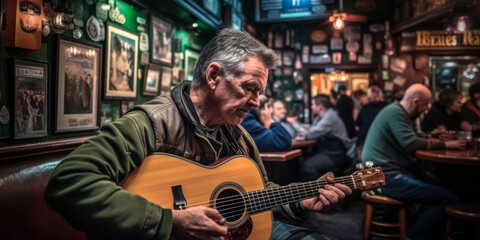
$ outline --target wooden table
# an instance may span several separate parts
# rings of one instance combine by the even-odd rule
[[[474,165],[476,166],[480,165],[480,151],[476,150],[469,149],[463,150],[449,150],[444,149],[440,150],[416,150],[416,157],[423,160],[445,163],[461,165]]]
[[[302,151],[299,149],[293,149],[295,150],[280,152],[261,152],[260,156],[264,164],[268,176],[270,180],[281,185],[286,185],[293,182],[298,182],[299,176],[299,163],[298,158],[302,155]]]
[[[317,140],[316,139],[312,139],[310,140],[293,140],[292,143],[292,149],[296,149],[308,147],[310,146],[314,146],[317,142]]]
[[[471,149],[461,150],[452,150],[417,150],[416,155],[418,159],[439,163],[433,168],[435,174],[440,180],[442,185],[446,187],[459,196],[460,202],[467,203],[480,204],[480,201],[478,197],[480,194],[480,188],[476,187],[479,182],[478,177],[478,173],[480,170],[480,151],[476,151]]]
[[[302,155],[302,153],[300,149],[295,149],[290,151],[276,152],[261,152],[260,155],[261,159],[265,162],[285,162],[289,160],[294,159]]]

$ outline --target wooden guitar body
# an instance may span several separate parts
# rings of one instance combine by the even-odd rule
[[[164,208],[176,208],[172,190],[172,186],[181,186],[181,191],[186,201],[186,208],[200,205],[215,208],[227,219],[227,225],[229,229],[230,239],[269,239],[272,231],[272,215],[270,210],[265,210],[253,213],[248,213],[246,204],[243,196],[248,192],[264,189],[265,185],[259,169],[255,162],[248,157],[240,156],[235,156],[210,166],[205,166],[177,156],[158,153],[147,157],[139,168],[132,173],[121,185],[126,190],[139,195]],[[232,209],[222,208],[220,199],[234,199],[236,207],[235,214],[229,214]]]

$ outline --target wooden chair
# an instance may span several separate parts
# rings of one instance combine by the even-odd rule
[[[468,204],[453,204],[447,206],[445,212],[448,218],[445,233],[444,239],[446,240],[453,239],[450,237],[452,230],[453,220],[474,221],[480,223],[480,205]],[[476,231],[477,237],[480,237],[480,231],[477,227]]]
[[[372,235],[387,238],[398,238],[404,240],[406,233],[406,213],[404,204],[400,201],[393,198],[388,197],[376,194],[377,195],[370,195],[363,191],[361,195],[363,200],[367,202],[365,214],[365,218],[363,238],[364,240],[368,240]],[[373,220],[375,212],[375,208],[377,204],[397,205],[395,206],[398,207],[398,222],[393,223]],[[398,233],[393,234],[391,233],[385,233],[374,231],[372,231],[372,226],[378,226],[388,228],[398,228]]]

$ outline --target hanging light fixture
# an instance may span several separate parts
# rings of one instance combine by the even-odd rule
[[[333,12],[332,16],[329,17],[329,21],[333,23],[333,25],[334,29],[339,30],[343,29],[345,25],[345,21],[347,17],[347,15],[345,11],[343,9],[343,1],[341,0],[339,2],[339,9],[334,9]]]
[[[329,21],[333,23],[333,27],[338,30],[344,29],[343,28],[345,24],[345,20],[347,16],[345,12],[341,10],[334,10],[333,15],[329,17]]]

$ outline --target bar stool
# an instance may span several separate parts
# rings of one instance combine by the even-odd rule
[[[363,200],[367,202],[365,214],[365,219],[364,228],[363,239],[366,240],[370,239],[371,235],[387,238],[399,238],[402,240],[405,238],[406,232],[406,213],[404,204],[400,201],[389,197],[376,194],[377,195],[370,195],[365,193],[367,192],[362,192],[361,196]],[[396,205],[398,208],[398,222],[393,223],[378,221],[374,221],[373,218],[375,211],[375,206],[378,204]],[[384,233],[372,231],[372,226],[379,226],[389,228],[398,228],[398,234]]]
[[[452,239],[450,237],[452,229],[452,224],[454,219],[466,221],[475,221],[480,223],[480,205],[468,204],[451,204],[453,205],[448,205],[445,210],[445,212],[448,218],[447,223],[444,239],[447,240]],[[479,232],[477,232],[477,235],[480,234]],[[476,231],[479,231],[477,228]]]

